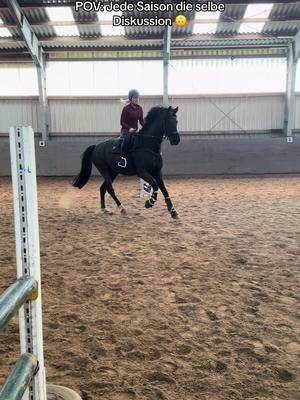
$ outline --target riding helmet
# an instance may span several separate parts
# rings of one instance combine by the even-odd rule
[[[140,94],[139,94],[138,90],[134,89],[133,89],[129,91],[128,95],[128,99],[130,100],[134,97],[139,97]]]

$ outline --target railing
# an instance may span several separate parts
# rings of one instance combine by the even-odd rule
[[[12,371],[6,380],[0,392],[0,400],[21,400],[25,391],[29,385],[30,381],[34,375],[37,368],[37,360],[35,356],[29,353],[24,353],[19,359],[14,367]]]
[[[0,333],[4,330],[6,326],[12,317],[19,309],[31,296],[36,290],[37,284],[34,279],[29,277],[20,278],[7,289],[0,297]]]
[[[14,315],[28,300],[35,300],[37,297],[37,282],[31,277],[23,277],[15,281],[0,297],[0,333],[2,333]],[[29,384],[37,369],[38,361],[34,355],[29,353],[25,353],[21,355],[0,391],[0,400],[21,400]]]

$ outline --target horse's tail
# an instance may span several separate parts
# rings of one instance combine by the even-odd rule
[[[78,188],[81,189],[88,181],[91,175],[92,167],[91,155],[96,146],[92,145],[87,148],[84,152],[82,156],[81,170],[74,180],[73,185],[73,186]]]

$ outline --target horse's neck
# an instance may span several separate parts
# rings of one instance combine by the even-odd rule
[[[143,132],[143,144],[146,148],[151,150],[155,152],[159,152],[160,153],[162,141],[162,137],[161,122],[159,121],[155,121],[147,130],[146,132]]]

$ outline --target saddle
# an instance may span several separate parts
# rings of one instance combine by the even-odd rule
[[[125,148],[123,148],[123,151],[127,153],[133,149],[134,145],[134,137],[130,135],[124,138],[125,137],[120,137],[114,140],[112,145],[111,152],[113,154],[120,154],[121,152],[122,145],[123,141],[125,141],[127,142],[124,142]]]
[[[111,149],[111,153],[114,154],[120,154],[121,152],[121,147],[123,139],[124,138],[119,138],[114,140],[113,141],[112,147]]]

